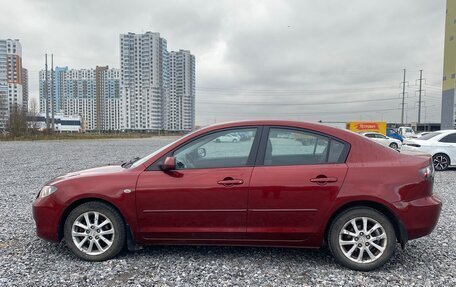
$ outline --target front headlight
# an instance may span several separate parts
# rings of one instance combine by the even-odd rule
[[[47,196],[55,192],[58,189],[54,186],[44,186],[41,190],[38,196],[40,198],[46,197]]]

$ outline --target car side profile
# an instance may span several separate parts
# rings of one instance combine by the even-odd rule
[[[363,132],[365,133],[360,133],[363,135],[378,143],[396,150],[400,149],[402,145],[401,141],[397,139],[388,137],[380,133],[374,132]]]
[[[366,271],[380,267],[390,259],[399,243],[404,247],[408,241],[430,234],[437,223],[442,203],[432,194],[434,169],[429,155],[412,156],[399,153],[352,132],[314,123],[272,120],[235,122],[215,125],[194,132],[138,160],[123,164],[90,169],[60,176],[50,181],[42,188],[33,204],[33,213],[39,237],[52,241],[65,241],[69,249],[82,259],[93,261],[107,260],[117,255],[125,246],[134,251],[140,245],[173,244],[267,246],[317,248],[328,246],[337,261],[348,268]],[[216,140],[234,132],[249,134],[249,139],[233,144]]]
[[[432,157],[435,170],[443,171],[447,169],[452,166],[456,166],[456,130],[443,130],[439,131],[432,132],[415,139],[409,139],[404,142],[403,150],[414,152],[418,152],[430,154]]]

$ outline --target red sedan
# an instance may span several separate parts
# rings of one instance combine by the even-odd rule
[[[371,270],[382,265],[391,258],[398,242],[404,247],[407,241],[427,235],[432,232],[439,218],[442,203],[432,194],[434,170],[430,157],[405,155],[351,132],[313,123],[285,121],[248,121],[214,125],[192,133],[138,160],[121,165],[96,168],[72,173],[52,179],[40,191],[33,205],[38,237],[53,241],[65,240],[69,248],[79,257],[92,261],[105,260],[116,256],[126,245],[131,250],[150,244],[202,244],[298,247],[318,248],[326,244],[340,264],[356,270]],[[227,137],[240,139],[236,141],[220,140]]]

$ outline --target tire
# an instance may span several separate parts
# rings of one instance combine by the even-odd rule
[[[66,244],[74,254],[82,259],[89,261],[101,261],[113,258],[124,248],[126,240],[126,230],[124,222],[120,214],[112,207],[104,203],[94,201],[85,203],[78,206],[70,212],[65,222],[64,229],[64,236]],[[77,235],[73,236],[73,231],[77,232]],[[81,247],[76,246],[77,243],[81,244]],[[98,216],[98,220],[95,220],[96,216]],[[87,225],[87,218],[89,222]]]
[[[397,241],[393,225],[386,216],[373,208],[365,207],[355,207],[347,210],[338,215],[332,222],[328,234],[328,245],[331,252],[337,261],[342,265],[351,269],[361,271],[368,271],[376,269],[384,265],[391,257],[395,251]],[[359,232],[357,232],[351,222],[355,222]],[[343,232],[343,230],[347,231],[357,236],[349,235]],[[364,218],[367,218],[367,229],[364,225]],[[371,231],[370,229],[376,226],[378,223],[379,227]],[[374,234],[377,240],[371,235]],[[358,242],[353,244],[350,242]],[[379,248],[383,248],[382,252]]]
[[[397,150],[398,148],[398,144],[394,142],[393,142],[388,146],[391,148]]]
[[[437,171],[442,171],[447,170],[450,164],[450,160],[448,156],[446,154],[440,153],[433,156],[433,161],[434,169]]]
[[[237,143],[239,141],[237,139],[233,139],[232,141],[233,143]]]

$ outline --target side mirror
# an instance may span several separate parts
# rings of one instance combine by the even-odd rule
[[[166,158],[163,163],[163,164],[160,165],[161,170],[165,171],[169,171],[177,169],[176,168],[176,161],[175,157],[166,157]]]
[[[198,148],[197,153],[198,151],[198,157],[200,158],[204,158],[206,155],[206,149],[204,148]]]

